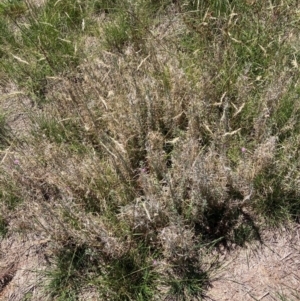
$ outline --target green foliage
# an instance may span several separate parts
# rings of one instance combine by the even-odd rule
[[[111,261],[108,267],[108,271],[104,278],[103,296],[109,297],[113,300],[139,300],[141,301],[150,300],[154,297],[155,291],[155,286],[154,282],[158,276],[153,270],[152,262],[149,262],[150,250],[145,247],[141,246],[133,250],[132,250],[125,254],[120,258]]]
[[[71,244],[69,244],[60,251],[56,258],[56,268],[52,271],[47,274],[50,280],[48,288],[49,292],[51,292],[52,297],[54,297],[58,300],[65,301],[78,300],[78,293],[80,289],[84,282],[88,280],[89,274],[94,273],[97,269],[97,261],[89,254],[90,250],[85,246],[78,246]]]
[[[97,284],[99,291],[99,297],[111,298],[113,300],[153,300],[155,288],[154,282],[157,278],[157,274],[153,270],[152,262],[149,263],[149,249],[142,247],[124,254],[121,258],[115,259],[110,259],[107,264],[99,263],[105,258],[101,258],[100,254],[84,246],[80,246],[68,245],[57,256],[56,269],[48,273],[48,277],[51,281],[47,289],[56,300],[78,300],[78,294],[82,286],[86,284]]]
[[[8,0],[1,3],[0,4],[0,16],[8,17],[14,19],[23,16],[27,9],[25,2],[22,0]]]
[[[7,222],[1,215],[0,217],[0,237],[2,237],[3,238],[6,234],[8,230],[7,226],[8,226]]]
[[[15,183],[2,183],[0,184],[4,186],[0,188],[2,188],[0,191],[0,202],[6,206],[7,206],[8,210],[13,210],[23,201],[22,199],[18,193],[17,189],[13,184]],[[14,168],[18,168],[17,164]]]
[[[113,10],[111,10],[114,14],[110,15],[111,21],[104,26],[105,42],[105,46],[110,50],[116,50],[121,53],[126,45],[132,45],[136,51],[145,50],[145,38],[149,33],[149,29],[152,24],[152,20],[158,15],[161,8],[167,6],[165,1],[158,2],[156,1],[138,1],[134,4],[128,1],[124,1],[116,4]]]
[[[77,147],[82,149],[84,147],[79,143],[82,143],[82,131],[76,123],[71,120],[59,121],[45,117],[41,117],[39,121],[39,126],[44,135],[48,138],[50,142],[54,142],[58,144],[62,143],[66,143]]]
[[[208,283],[209,275],[205,272],[201,271],[195,262],[184,261],[181,265],[173,267],[175,273],[169,277],[166,281],[170,288],[168,294],[170,298],[176,298],[176,300],[182,300],[182,301],[195,298],[199,300],[204,295],[204,291]]]
[[[273,132],[278,133],[279,140],[283,143],[285,139],[291,138],[290,137],[299,133],[298,129],[300,124],[300,110],[298,98],[298,92],[297,95],[292,87],[280,100],[278,107],[272,119],[272,128]]]
[[[54,0],[48,0],[43,10],[40,21],[43,22],[48,22],[53,26],[60,32],[64,34],[70,33],[74,31],[78,31],[81,30],[82,21],[86,15],[87,5],[85,1],[77,0],[72,0],[60,1],[58,2]]]
[[[287,187],[287,189],[284,189],[284,183],[283,183],[287,170],[283,170],[279,174],[275,166],[273,166],[258,175],[255,179],[254,184],[257,191],[257,198],[254,204],[254,208],[258,211],[259,214],[265,217],[270,224],[275,225],[283,223],[292,218],[297,220],[299,216],[300,208],[299,196],[298,195],[297,190],[293,189],[293,187]]]
[[[116,49],[119,51],[121,51],[125,44],[129,42],[130,40],[130,25],[128,19],[128,17],[126,13],[121,13],[114,22],[107,25],[106,24],[105,31],[105,40],[106,44],[109,49]]]
[[[96,13],[102,13],[104,12],[109,13],[114,11],[119,3],[119,1],[117,0],[95,0],[93,4],[93,8]]]
[[[26,88],[37,97],[39,101],[45,100],[46,89],[47,85],[47,76],[52,76],[69,71],[77,67],[80,60],[80,39],[78,39],[78,34],[83,33],[83,29],[87,31],[90,24],[85,18],[88,8],[85,2],[75,1],[71,0],[69,1],[47,1],[45,6],[41,9],[38,9],[33,6],[28,7],[31,13],[25,16],[27,22],[15,21],[15,25],[18,29],[19,33],[18,37],[11,31],[11,19],[1,20],[0,25],[2,30],[0,38],[4,43],[0,50],[0,56],[7,56],[8,52],[11,52],[13,56],[2,62],[3,69],[22,87]]]
[[[6,119],[6,118],[5,114],[1,113],[0,114],[0,150],[3,149],[9,145],[10,131],[7,124]]]

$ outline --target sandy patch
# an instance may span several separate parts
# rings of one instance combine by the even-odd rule
[[[43,239],[30,235],[13,234],[13,236],[3,239],[0,244],[1,248],[0,267],[0,300],[18,301],[19,300],[42,300],[43,286],[45,283],[45,275],[44,271],[47,266],[46,247],[49,241],[48,239]]]
[[[221,262],[221,269],[215,274],[215,279],[212,283],[212,287],[208,292],[208,299],[220,301],[223,300],[233,301],[262,300],[262,301],[287,300],[291,301],[300,300],[300,225],[296,225],[291,229],[284,229],[274,232],[268,232],[263,234],[263,244],[253,244],[247,248],[239,249],[223,255]]]

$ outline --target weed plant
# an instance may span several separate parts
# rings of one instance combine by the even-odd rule
[[[202,261],[207,245],[231,247],[259,239],[261,227],[277,226],[288,221],[299,221],[300,206],[299,197],[299,60],[299,5],[297,0],[277,1],[191,1],[118,0],[6,1],[0,4],[0,86],[7,103],[18,102],[17,112],[29,120],[21,135],[6,135],[4,123],[15,133],[17,121],[0,117],[1,169],[1,211],[0,234],[19,230],[7,226],[22,210],[27,210],[26,228],[38,235],[51,237],[53,243],[53,264],[47,272],[49,281],[44,295],[55,300],[83,300],[89,297],[82,292],[96,291],[99,300],[202,300],[213,266],[207,268]],[[10,90],[22,91],[22,97],[9,97]]]

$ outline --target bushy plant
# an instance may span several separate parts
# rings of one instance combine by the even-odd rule
[[[28,121],[21,131],[17,120],[9,115],[0,120],[1,163],[3,171],[0,180],[3,223],[0,229],[4,234],[14,218],[18,218],[19,210],[26,213],[27,230],[50,238],[53,243],[53,260],[46,295],[59,300],[78,300],[87,287],[95,289],[98,300],[186,300],[201,299],[209,283],[210,272],[215,266],[204,266],[203,257],[208,247],[243,245],[254,239],[260,239],[260,227],[299,220],[299,188],[298,147],[299,143],[298,64],[298,2],[292,0],[283,2],[235,1],[55,1],[50,0],[37,7],[27,2],[5,2],[0,9],[0,85],[7,107],[17,101],[16,112]],[[19,90],[19,98],[6,89]]]

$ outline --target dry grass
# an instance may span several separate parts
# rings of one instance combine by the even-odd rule
[[[215,266],[205,264],[204,254],[208,247],[227,248],[261,238],[260,228],[299,221],[299,175],[298,167],[299,117],[297,61],[298,53],[295,37],[298,33],[299,14],[296,0],[271,4],[239,1],[234,5],[216,0],[209,4],[199,1],[184,1],[176,4],[169,1],[114,1],[110,4],[105,0],[89,2],[49,0],[39,7],[27,1],[18,4],[7,2],[0,6],[1,23],[0,50],[1,123],[1,173],[0,177],[1,203],[1,234],[8,239],[19,233],[49,239],[50,265],[46,270],[47,280],[42,296],[55,300],[75,300],[88,298],[88,291],[98,299],[125,300],[189,300],[202,298],[208,286],[210,275]]]

